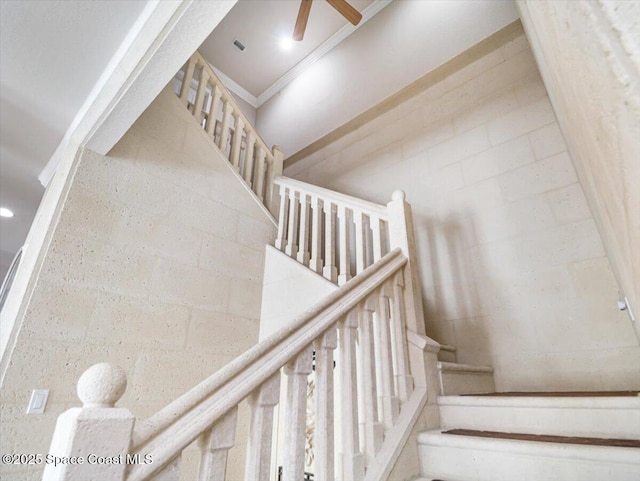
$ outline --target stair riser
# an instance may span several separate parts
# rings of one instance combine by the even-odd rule
[[[637,439],[640,435],[640,409],[584,409],[540,408],[464,406],[453,406],[441,405],[440,410],[442,427],[507,432],[608,438]]]
[[[443,479],[461,481],[599,481],[607,480],[626,481],[638,481],[640,474],[640,458],[632,464],[637,451],[631,448],[620,448],[562,445],[526,442],[527,453],[523,453],[524,449],[510,449],[514,447],[525,448],[525,442],[511,441],[480,440],[469,443],[462,440],[460,445],[469,444],[465,447],[440,446],[420,444],[419,449],[422,475],[428,479]],[[612,461],[607,461],[607,455],[620,450],[626,450],[623,456],[611,455]],[[539,444],[545,444],[542,449],[538,449]]]
[[[474,373],[454,372],[440,371],[441,389],[441,394],[445,395],[486,393],[495,391],[495,385],[492,373]]]

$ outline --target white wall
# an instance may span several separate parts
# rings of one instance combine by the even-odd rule
[[[293,81],[258,109],[257,128],[268,145],[280,144],[287,158],[296,152],[466,49],[518,18],[514,3],[497,0],[459,0],[399,1],[392,3]]]
[[[47,453],[57,414],[78,403],[74,388],[81,373],[93,363],[107,361],[120,365],[126,372],[130,383],[119,405],[131,409],[136,416],[144,419],[256,343],[258,336],[265,245],[275,238],[275,227],[245,188],[232,173],[227,161],[216,155],[214,145],[175,96],[166,88],[107,157],[85,149],[78,161],[68,195],[20,327],[0,393],[2,408],[1,452]],[[42,415],[25,415],[31,389],[51,389],[47,411]],[[230,456],[230,477],[241,479],[244,424],[241,425],[237,440],[241,447]],[[2,466],[2,476],[26,479],[30,467]],[[188,454],[186,465],[193,469],[193,453]]]
[[[627,389],[640,387],[640,350],[626,315],[617,311],[618,288],[595,223],[578,180],[545,89],[520,23],[496,34],[421,80],[422,91],[285,170],[286,175],[380,203],[388,202],[394,189],[404,189],[413,209],[426,317],[427,334],[439,341],[458,346],[458,362],[494,365],[498,390]]]
[[[518,1],[527,34],[532,43],[541,72],[576,166],[577,171],[597,220],[622,291],[621,297],[626,296],[636,315],[636,332],[640,341],[640,193],[638,182],[640,178],[640,36],[640,3],[627,1],[594,2],[581,0],[568,2],[542,2]]]

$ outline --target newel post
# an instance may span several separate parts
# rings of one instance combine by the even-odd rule
[[[405,194],[401,189],[392,193],[392,201],[387,204],[389,220],[389,245],[390,249],[400,248],[408,260],[404,278],[405,286],[405,304],[407,319],[407,329],[421,335],[425,335],[424,315],[418,268],[412,216],[410,204],[406,202]]]
[[[283,171],[283,163],[284,155],[279,145],[275,144],[272,148],[272,159],[267,168],[266,190],[265,195],[265,203],[270,212],[277,218],[278,214],[277,200],[278,196],[275,191],[276,187],[274,183],[275,178],[282,175]]]
[[[127,381],[124,371],[117,366],[107,363],[100,363],[94,365],[84,372],[78,381],[77,390],[78,397],[83,403],[83,407],[69,409],[58,417],[43,475],[43,481],[78,481],[96,479],[106,479],[114,481],[124,480],[125,471],[134,421],[134,416],[128,409],[113,407],[125,392]],[[57,459],[60,464],[53,463]]]

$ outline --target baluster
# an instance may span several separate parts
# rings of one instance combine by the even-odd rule
[[[310,196],[301,192],[300,197],[300,218],[299,241],[297,260],[307,266],[310,258],[308,249],[310,212]]]
[[[203,66],[201,72],[200,77],[195,100],[194,105],[194,110],[193,114],[199,123],[201,123],[202,118],[201,116],[204,103],[205,95],[208,84],[209,78],[209,74]]]
[[[259,145],[258,152],[256,156],[255,180],[253,184],[253,189],[256,194],[261,201],[264,200],[264,192],[265,166],[266,151],[262,145]]]
[[[296,358],[284,368],[287,376],[287,394],[285,418],[284,460],[283,467],[283,481],[298,481],[303,479],[304,475],[306,432],[307,379],[312,370],[312,351],[309,346],[299,354]]]
[[[352,481],[361,481],[364,477],[364,459],[359,446],[358,407],[357,394],[356,363],[355,355],[356,349],[356,337],[357,317],[354,311],[339,323],[339,362],[338,366],[340,377],[341,438],[342,444],[340,455],[340,463],[342,471],[340,479]]]
[[[400,400],[404,402],[408,399],[413,390],[413,379],[409,373],[408,362],[408,353],[406,331],[404,300],[404,295],[403,288],[404,284],[402,270],[395,275],[393,283],[393,294],[391,300],[392,309],[391,312],[391,334],[393,361],[396,389],[397,394]]]
[[[360,349],[359,368],[362,380],[362,389],[361,393],[362,399],[361,405],[363,409],[362,417],[363,449],[368,464],[374,459],[382,444],[383,436],[383,428],[378,419],[378,412],[376,384],[376,369],[374,352],[373,323],[373,314],[375,310],[375,300],[372,296],[358,306],[358,335]]]
[[[336,209],[335,205],[330,202],[324,202],[325,224],[325,262],[323,270],[323,276],[332,282],[336,282],[337,280],[336,256],[335,247],[335,217]]]
[[[367,266],[367,251],[366,247],[367,239],[366,231],[367,227],[365,223],[363,212],[358,210],[359,211],[355,211],[354,219],[355,225],[355,234],[356,266],[356,274],[358,274],[364,270]]]
[[[274,182],[275,178],[282,175],[283,167],[283,153],[278,145],[274,145],[272,148],[272,155],[268,162],[268,166],[266,183],[265,204],[272,213],[275,214],[275,204],[274,206],[275,196],[274,192],[275,188]]]
[[[252,185],[254,154],[256,139],[256,137],[252,129],[249,129],[248,132],[245,154],[243,170],[243,178],[247,184],[251,187]]]
[[[376,310],[374,314],[374,338],[376,365],[376,384],[379,403],[378,412],[386,431],[393,426],[398,414],[399,408],[397,397],[394,394],[394,390],[393,379],[391,370],[392,366],[391,350],[389,328],[390,321],[388,297],[389,297],[389,290],[386,283],[376,294]]]
[[[287,220],[288,208],[287,210],[288,198],[288,190],[285,186],[279,185],[280,193],[280,201],[278,223],[278,229],[277,238],[275,242],[275,247],[280,250],[284,250],[286,244]]]
[[[299,192],[290,189],[289,200],[289,208],[288,225],[287,244],[284,252],[291,257],[296,258],[297,254],[297,243],[296,245],[298,228]]]
[[[242,142],[244,127],[244,122],[240,112],[237,112],[235,116],[235,126],[232,145],[231,156],[231,161],[232,165],[237,172],[239,170],[239,166],[240,150]]]
[[[246,459],[245,481],[269,481],[270,469],[272,451],[273,429],[274,407],[278,404],[280,395],[280,371],[264,383],[248,398],[252,411]]]
[[[224,109],[221,130],[218,146],[225,155],[227,155],[227,144],[229,139],[230,129],[230,124],[231,118],[233,111],[233,107],[231,103],[230,99],[226,98],[224,102]]]
[[[315,444],[315,481],[335,481],[334,450],[334,383],[334,370],[333,351],[337,346],[337,332],[333,327],[314,342],[314,346],[316,353],[316,384],[315,397],[316,401],[315,412],[315,430],[314,434]]]
[[[188,107],[188,99],[191,87],[191,83],[193,78],[194,71],[197,63],[198,63],[198,59],[196,55],[195,55],[190,58],[186,69],[179,97],[183,104]]]
[[[314,196],[311,199],[312,219],[311,232],[311,257],[309,267],[315,272],[322,275],[322,260],[321,253],[322,231],[322,211],[323,205],[322,200]]]
[[[181,466],[182,460],[182,452],[178,456],[171,461],[163,468],[156,474],[150,477],[150,481],[179,481],[180,477]]]
[[[237,416],[237,407],[230,411],[210,429],[206,431],[199,437],[198,444],[201,451],[201,458],[198,476],[198,481],[225,481],[228,450],[234,446]]]
[[[222,93],[218,85],[215,85],[213,91],[212,100],[208,117],[208,122],[206,128],[207,133],[214,138],[214,143],[218,144],[215,139],[215,130],[220,101]]]
[[[382,256],[382,220],[376,217],[370,217],[370,225],[372,232],[373,256],[373,263],[377,262]]]
[[[338,208],[339,230],[339,248],[340,258],[339,256],[340,273],[338,277],[338,284],[342,285],[351,279],[350,252],[350,235],[349,235],[351,215],[351,211],[341,204]]]

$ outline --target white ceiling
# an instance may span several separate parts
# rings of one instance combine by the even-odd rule
[[[295,24],[300,3],[298,0],[239,0],[230,12],[203,44],[200,49],[204,56],[215,66],[253,95],[257,97],[276,81],[313,51],[325,41],[348,23],[346,19],[325,1],[321,0],[313,1],[303,41],[295,43],[290,51],[283,51],[279,43],[282,37],[291,37]],[[350,4],[362,13],[372,0],[349,0]],[[247,48],[241,52],[232,42],[237,39]]]
[[[15,215],[12,219],[0,218],[0,251],[15,253],[23,243],[44,190],[37,178],[58,145],[79,109],[132,26],[146,5],[147,0],[1,0],[0,5],[0,204],[13,210]]]

